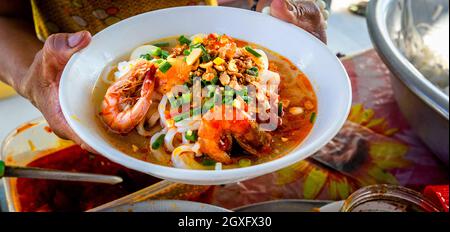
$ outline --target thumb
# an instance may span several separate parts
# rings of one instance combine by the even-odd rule
[[[43,50],[44,62],[48,64],[53,64],[60,68],[64,67],[72,55],[88,45],[91,40],[91,34],[86,31],[82,31],[70,34],[66,33],[53,34],[45,42]]]

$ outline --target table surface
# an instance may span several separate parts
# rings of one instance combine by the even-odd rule
[[[372,47],[366,24],[365,18],[351,14],[347,10],[348,5],[352,3],[358,2],[358,0],[335,0],[332,5],[332,13],[328,21],[328,46],[334,53],[353,54],[366,50]],[[0,100],[0,114],[1,118],[0,123],[0,141],[3,141],[10,131],[14,130],[17,126],[33,119],[42,116],[40,112],[35,108],[25,99],[19,96],[15,96],[7,99]],[[6,211],[3,187],[3,182],[0,182],[0,205],[2,211]]]

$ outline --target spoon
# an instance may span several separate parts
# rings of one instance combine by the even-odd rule
[[[0,160],[0,179],[3,177],[11,177],[24,178],[41,179],[54,180],[69,181],[90,182],[108,184],[112,185],[120,183],[123,181],[121,177],[108,175],[97,174],[81,173],[62,171],[46,169],[30,167],[26,167],[6,166],[4,162]]]

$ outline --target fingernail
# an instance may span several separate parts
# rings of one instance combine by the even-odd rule
[[[81,41],[84,35],[84,32],[76,32],[78,33],[71,34],[69,35],[68,40],[68,45],[72,48],[76,47]]]

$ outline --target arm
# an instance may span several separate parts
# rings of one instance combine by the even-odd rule
[[[23,95],[18,87],[20,86],[20,80],[22,80],[33,61],[36,53],[41,49],[43,45],[36,37],[33,28],[32,20],[23,17],[28,11],[22,9],[28,9],[26,1],[0,1],[0,31],[3,31],[0,34],[0,80],[14,87],[19,93]]]
[[[32,104],[40,110],[54,132],[59,136],[66,139],[70,139],[86,148],[83,143],[70,128],[64,118],[60,108],[58,92],[59,82],[62,72],[66,64],[72,55],[89,44],[91,37],[89,32],[80,32],[73,34],[56,34],[49,37],[44,44],[36,38],[32,21],[27,16],[30,12],[20,10],[29,8],[29,1],[24,0],[11,2],[6,0],[0,0],[0,43],[0,80],[10,85],[21,95],[31,101]]]

